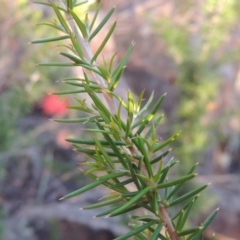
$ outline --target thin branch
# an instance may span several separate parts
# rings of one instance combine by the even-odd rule
[[[166,207],[162,205],[160,205],[160,210],[163,220],[165,224],[165,227],[171,239],[172,240],[180,240],[179,236],[178,236],[172,223],[171,218],[170,218]]]

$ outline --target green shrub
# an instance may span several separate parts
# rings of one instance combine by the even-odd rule
[[[48,62],[38,64],[42,66],[77,67],[83,68],[83,78],[73,77],[61,79],[66,84],[72,86],[71,90],[56,92],[57,95],[69,94],[75,96],[76,103],[69,108],[89,114],[85,117],[70,119],[54,119],[58,122],[79,124],[84,123],[91,123],[93,127],[86,130],[91,133],[92,138],[87,139],[77,138],[70,138],[65,140],[72,143],[76,150],[87,155],[90,160],[84,163],[84,173],[91,178],[93,182],[65,196],[61,200],[67,199],[83,193],[101,185],[111,189],[111,193],[103,198],[102,202],[84,207],[86,209],[99,208],[105,206],[109,206],[108,210],[99,213],[96,217],[112,217],[133,211],[139,208],[144,208],[147,213],[142,215],[130,215],[132,230],[115,239],[127,239],[133,236],[136,239],[170,239],[174,240],[181,239],[203,239],[203,232],[215,216],[218,210],[214,211],[200,226],[189,228],[185,226],[191,212],[192,207],[200,194],[209,184],[198,187],[180,196],[176,194],[183,185],[197,175],[195,171],[197,164],[191,167],[185,175],[172,177],[168,171],[178,163],[172,158],[165,164],[164,159],[170,151],[169,145],[180,133],[175,134],[165,141],[160,141],[156,135],[156,129],[162,118],[156,114],[164,99],[165,95],[161,96],[150,110],[149,109],[153,96],[142,106],[143,91],[136,100],[131,91],[127,91],[127,100],[125,101],[114,92],[123,73],[129,57],[133,49],[133,44],[131,44],[122,60],[114,67],[115,53],[110,60],[105,60],[103,64],[99,64],[99,56],[112,34],[116,26],[116,21],[112,25],[109,31],[96,52],[92,54],[89,44],[109,20],[115,9],[110,10],[100,23],[96,26],[96,20],[100,7],[98,7],[92,20],[86,15],[84,19],[79,18],[74,9],[80,4],[80,8],[84,1],[62,0],[55,4],[51,2],[35,2],[52,7],[58,19],[44,24],[60,31],[62,35],[31,41],[36,44],[59,41],[66,41],[60,54],[66,58],[67,62]],[[180,204],[184,204],[182,208],[172,216],[170,211]],[[78,94],[87,94],[91,101],[79,99]],[[128,184],[132,184],[136,190],[132,191],[128,188]],[[125,121],[123,112],[128,115]],[[115,207],[110,206],[115,203]]]

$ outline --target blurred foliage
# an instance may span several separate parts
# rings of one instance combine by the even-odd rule
[[[174,120],[175,124],[174,130],[179,129],[183,130],[181,138],[175,142],[175,152],[180,159],[184,159],[186,164],[190,164],[194,161],[201,161],[204,152],[208,143],[212,140],[208,130],[214,130],[210,128],[211,123],[203,124],[203,117],[206,113],[208,103],[216,97],[219,92],[220,80],[220,69],[224,64],[233,63],[239,59],[239,51],[232,46],[226,47],[226,43],[231,37],[232,31],[237,23],[240,10],[240,2],[237,0],[230,0],[226,1],[222,0],[207,0],[203,1],[178,1],[171,17],[161,17],[160,20],[152,19],[154,29],[158,34],[176,63],[178,70],[178,74],[176,84],[180,92],[180,101],[176,115]]]
[[[71,70],[62,68],[61,69],[36,67],[36,63],[44,61],[49,58],[49,48],[56,47],[55,44],[43,45],[34,47],[29,45],[33,35],[33,28],[35,37],[42,38],[48,34],[48,36],[55,36],[57,32],[51,31],[43,27],[35,26],[37,22],[47,21],[52,15],[52,10],[44,6],[40,7],[27,0],[19,0],[13,1],[1,0],[0,21],[0,45],[0,69],[1,73],[0,78],[0,193],[5,188],[4,181],[8,173],[8,164],[14,160],[10,157],[17,155],[19,161],[25,162],[20,153],[30,146],[37,143],[42,152],[40,157],[43,164],[43,171],[49,173],[42,176],[38,187],[39,191],[36,202],[40,203],[41,198],[49,184],[52,175],[58,178],[64,178],[64,183],[68,182],[71,175],[71,185],[82,185],[86,182],[82,175],[75,176],[73,172],[68,171],[73,163],[63,160],[61,156],[56,156],[52,153],[57,149],[51,149],[52,155],[50,159],[44,159],[44,151],[46,151],[43,146],[50,139],[38,139],[37,136],[48,130],[46,126],[38,125],[28,129],[23,128],[21,120],[25,118],[28,114],[32,116],[34,107],[40,105],[44,96],[49,91],[55,91],[62,88],[60,85],[56,87],[55,81],[59,80],[59,76],[65,77],[70,75]],[[7,199],[0,194],[0,239],[7,239],[4,235],[6,231],[6,220],[9,216],[8,208],[6,206]],[[52,239],[58,239],[53,225],[52,223],[53,231]],[[59,56],[51,56],[52,60],[59,61]],[[79,15],[87,9],[79,10]],[[94,0],[89,2],[93,4]],[[8,188],[12,188],[11,184]],[[13,176],[14,180],[17,177]]]
[[[63,69],[58,71],[55,69],[48,69],[40,70],[35,67],[35,63],[42,61],[47,57],[48,50],[45,46],[29,49],[28,44],[32,36],[32,30],[36,22],[37,22],[41,19],[48,18],[52,13],[47,11],[46,8],[43,12],[40,8],[33,11],[33,5],[24,0],[14,1],[14,2],[3,0],[1,7],[1,13],[0,18],[1,24],[0,29],[1,33],[0,41],[1,45],[0,54],[1,55],[0,66],[1,73],[0,80],[0,95],[1,93],[0,110],[1,114],[0,121],[1,126],[0,131],[0,151],[6,151],[14,142],[19,141],[18,128],[19,119],[31,110],[33,104],[40,100],[45,93],[46,95],[46,89],[51,89],[52,83],[52,79],[57,79],[59,75],[64,76],[69,72]],[[46,29],[37,27],[34,34],[40,37],[46,33]],[[50,31],[49,35],[55,34]]]
[[[28,110],[29,110],[29,102],[27,98],[18,97],[25,93],[25,89],[21,86],[13,86],[12,89],[2,93],[1,92],[0,110],[1,114],[0,121],[0,151],[2,151],[6,150],[13,140],[17,133],[17,121],[22,114]]]

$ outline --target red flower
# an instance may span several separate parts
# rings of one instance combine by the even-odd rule
[[[46,96],[45,96],[41,104],[42,109],[44,114],[49,116],[50,115],[62,115],[66,113],[67,111],[67,107],[69,103],[69,99],[65,98],[66,99],[63,99],[55,95],[48,95]]]

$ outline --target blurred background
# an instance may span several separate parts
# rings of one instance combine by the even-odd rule
[[[239,18],[240,14],[240,0],[113,0],[103,0],[100,18],[115,5],[116,10],[113,20],[118,19],[118,25],[113,38],[109,43],[103,54],[106,59],[116,51],[120,60],[131,42],[135,41],[135,48],[128,64],[121,83],[117,91],[122,95],[129,87],[137,96],[143,88],[147,99],[154,90],[155,99],[167,91],[167,95],[161,111],[166,115],[159,128],[159,139],[166,139],[177,131],[182,130],[181,136],[172,144],[172,155],[180,161],[178,171],[185,173],[192,164],[199,162],[197,184],[212,182],[210,188],[199,200],[191,224],[200,223],[209,212],[218,206],[220,211],[206,233],[205,240],[214,230],[217,240],[238,240],[240,233],[240,187],[240,36]],[[67,87],[58,82],[61,78],[82,74],[80,69],[38,67],[35,63],[62,60],[58,55],[59,48],[52,44],[28,45],[30,41],[40,38],[55,36],[55,32],[46,27],[35,25],[54,18],[53,12],[47,7],[31,3],[26,0],[18,0],[14,1],[2,0],[0,14],[0,158],[0,239],[7,240],[76,240],[100,239],[109,240],[128,230],[124,226],[128,217],[108,219],[91,219],[98,211],[79,211],[80,208],[97,201],[108,190],[100,188],[69,200],[57,201],[63,195],[83,186],[89,181],[81,172],[78,167],[81,162],[86,160],[86,156],[73,152],[71,146],[63,140],[74,133],[81,137],[85,137],[87,133],[81,130],[81,126],[55,123],[47,119],[65,117],[73,117],[77,114],[66,109],[73,99],[66,97],[59,97],[47,94]],[[107,27],[92,44],[93,50],[98,48],[99,44],[107,32]],[[95,1],[91,1],[85,9],[78,9],[78,14],[82,14],[89,8],[91,16]]]

